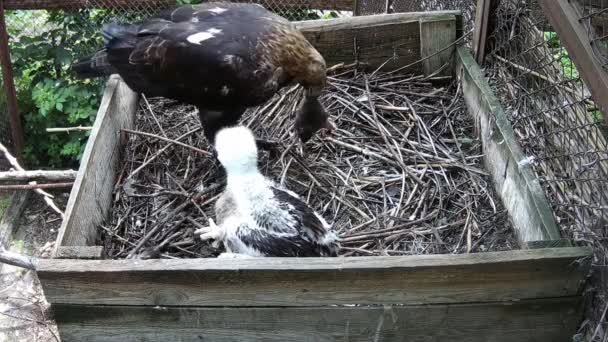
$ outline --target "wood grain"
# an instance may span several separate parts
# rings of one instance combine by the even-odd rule
[[[138,95],[131,90],[116,74],[109,78],[98,112],[96,120],[82,158],[80,168],[73,188],[69,198],[65,214],[66,218],[63,222],[58,235],[56,247],[67,246],[90,246],[94,244],[98,233],[97,226],[105,219],[111,204],[113,188],[117,172],[120,150],[120,129],[132,127],[134,116],[138,101]]]
[[[372,68],[376,68],[386,62],[385,69],[390,70],[412,63],[420,59],[420,45],[419,22],[406,22],[408,23],[378,25],[370,27],[330,30],[319,32],[303,32],[306,37],[325,58],[327,65],[334,65],[340,63],[350,64],[356,61],[366,63]]]
[[[449,66],[435,75],[440,76],[450,76],[453,72],[453,63],[455,47],[453,45],[456,39],[456,19],[454,15],[443,19],[429,18],[420,19],[420,48],[421,58],[427,58],[423,63],[423,73],[428,76],[435,73],[446,64]],[[445,49],[451,45],[452,47]]]
[[[210,306],[312,306],[336,304],[419,304],[499,301],[568,296],[577,294],[588,268],[590,248],[547,248],[530,250],[459,255],[435,255],[396,257],[302,258],[256,258],[245,260],[199,259],[167,260],[39,260],[38,274],[48,301],[54,304]]]
[[[382,341],[485,342],[570,341],[581,318],[581,299],[576,296],[556,299],[523,301],[514,303],[499,303],[411,306],[276,308],[209,308],[121,307],[55,305],[54,311],[63,342],[79,341],[98,342],[120,341],[124,342],[137,341],[238,341],[242,342],[265,341],[297,342],[306,341]]]
[[[369,64],[372,69],[382,65],[384,70],[392,70],[418,61],[421,57],[421,49],[420,22],[451,21],[449,29],[442,25],[437,25],[437,30],[427,32],[431,35],[429,41],[437,42],[426,51],[440,45],[445,46],[445,38],[453,42],[456,35],[455,15],[460,15],[460,11],[435,11],[363,16],[359,17],[295,22],[295,24],[324,57],[329,66],[341,63],[348,64],[357,61]],[[438,55],[439,59],[453,56],[448,52]],[[409,70],[412,71],[420,69],[422,65],[416,65]]]
[[[293,22],[295,26],[303,32],[319,32],[344,29],[348,29],[378,26],[390,24],[397,24],[409,22],[417,22],[423,19],[433,18],[438,20],[461,15],[461,11],[455,10],[448,10],[446,11],[412,12],[404,13],[387,14],[373,15],[369,15],[353,17],[345,17],[332,19],[310,20]]]
[[[57,248],[55,253],[54,258],[59,259],[100,259],[104,257],[104,251],[103,246],[62,246]]]
[[[494,185],[514,224],[521,248],[525,248],[530,241],[557,240],[561,238],[560,231],[556,224],[550,207],[538,180],[520,147],[514,132],[498,99],[493,93],[480,68],[469,51],[465,46],[457,48],[458,75],[462,84],[465,101],[469,112],[477,122],[478,132],[482,140],[485,166],[492,176]]]

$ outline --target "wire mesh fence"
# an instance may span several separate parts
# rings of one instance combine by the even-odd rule
[[[488,37],[489,51],[486,61],[488,74],[497,94],[506,110],[520,143],[539,179],[547,197],[554,210],[555,219],[566,236],[580,243],[592,245],[596,251],[594,264],[608,266],[608,147],[602,113],[598,110],[588,89],[582,80],[568,52],[563,46],[535,1],[502,0],[492,18],[493,33]],[[603,308],[606,301],[604,295],[608,290],[604,281],[593,300],[599,301],[595,307]],[[599,317],[602,315],[591,315],[587,317]]]
[[[476,4],[476,0],[357,0],[355,3],[355,15],[368,15],[386,13],[393,13],[416,12],[427,11],[450,10],[459,10],[462,12],[464,28],[464,33],[469,32],[473,29]]]
[[[608,0],[576,0],[574,2],[578,10],[578,18],[580,22],[584,24],[588,34],[595,57],[600,61],[604,69],[608,70]]]

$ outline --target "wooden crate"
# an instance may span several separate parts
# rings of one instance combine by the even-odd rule
[[[455,74],[462,83],[467,104],[479,122],[488,169],[493,175],[496,187],[516,224],[522,248],[514,251],[461,255],[435,255],[388,257],[317,258],[259,258],[239,260],[196,259],[174,260],[103,260],[103,247],[94,245],[98,234],[97,227],[108,215],[124,140],[119,130],[133,127],[138,98],[116,75],[110,78],[68,204],[66,216],[58,238],[54,258],[40,261],[38,274],[47,299],[52,305],[62,341],[472,341],[569,341],[581,318],[581,287],[588,270],[591,251],[587,248],[569,247],[561,240],[532,174],[524,167],[513,167],[522,156],[506,121],[487,119],[501,111],[478,67],[464,48],[455,49],[453,44],[458,36],[459,12],[430,12],[386,15],[297,23],[307,36],[328,59],[328,63],[362,61],[376,68],[389,56],[396,56],[385,68],[407,67],[430,75],[455,56],[447,75]],[[426,56],[425,63],[411,65]]]

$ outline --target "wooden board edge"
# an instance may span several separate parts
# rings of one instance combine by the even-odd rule
[[[195,306],[249,307],[341,305],[352,304],[366,305],[471,303],[484,302],[512,302],[526,299],[574,296],[580,294],[588,274],[592,251],[588,248],[541,248],[508,253],[481,253],[464,257],[457,263],[453,255],[435,256],[426,259],[405,257],[368,257],[338,258],[257,258],[253,260],[192,259],[184,260],[129,260],[125,262],[116,260],[39,260],[37,272],[48,302],[54,304]]]
[[[56,250],[52,258],[59,259],[86,259],[84,260],[103,259],[104,257],[104,250],[103,246],[59,246]]]
[[[110,108],[111,103],[116,92],[120,81],[120,77],[111,76],[107,81],[99,108],[97,112],[96,118],[80,162],[80,166],[66,206],[65,217],[59,230],[53,255],[57,254],[57,249],[63,245],[67,227],[70,226],[71,214],[74,210],[75,204],[79,201],[82,194],[81,188],[86,172],[88,165],[91,161],[93,154],[94,143],[105,120]]]
[[[490,164],[494,179],[503,181],[507,180],[514,190],[520,192],[522,197],[530,199],[530,203],[511,203],[511,199],[502,191],[505,187],[499,186],[498,191],[514,222],[516,231],[521,243],[521,247],[525,248],[527,241],[551,240],[557,240],[561,239],[560,231],[556,223],[551,209],[538,180],[518,143],[514,132],[498,99],[493,93],[480,67],[476,62],[468,48],[461,46],[457,48],[457,62],[459,66],[458,76],[461,83],[469,79],[475,93],[464,97],[470,112],[481,127],[480,121],[490,126],[486,129],[480,128],[483,141],[484,137],[498,150],[504,151],[499,156],[502,169],[494,162],[489,162],[486,155],[486,165]],[[522,214],[518,212],[517,205],[525,205],[528,213],[535,217],[522,218],[517,216]],[[493,114],[485,116],[483,108]],[[522,224],[527,220],[537,223],[533,224]],[[522,179],[523,183],[514,181],[512,179]]]
[[[594,253],[590,247],[562,247],[555,248],[530,249],[498,252],[474,253],[468,254],[393,256],[386,257],[378,256],[362,257],[280,258],[219,259],[215,258],[183,259],[113,260],[69,260],[41,259],[38,266],[39,273],[55,273],[68,272],[72,273],[98,271],[110,273],[156,271],[265,271],[342,271],[355,270],[366,271],[389,270],[402,270],[426,267],[463,266],[534,261],[565,260],[586,260]]]
[[[73,188],[72,188],[65,212],[65,218],[63,221],[56,240],[55,249],[53,254],[57,254],[57,248],[68,245],[73,246],[84,246],[91,242],[91,238],[85,238],[93,233],[89,232],[82,232],[83,237],[75,240],[73,229],[86,229],[91,227],[81,227],[73,222],[73,217],[76,209],[85,194],[85,190],[83,188],[89,167],[89,165],[93,163],[97,149],[96,145],[101,136],[101,131],[106,130],[106,126],[112,118],[113,113],[118,112],[122,115],[131,116],[135,116],[136,106],[134,106],[133,113],[124,113],[124,108],[117,108],[122,104],[131,102],[136,103],[138,99],[138,94],[131,91],[129,87],[122,80],[117,74],[110,76],[107,82],[98,111],[96,119],[85,149]],[[69,237],[70,243],[67,242]],[[118,97],[121,97],[120,102]]]
[[[438,20],[449,18],[451,16],[461,16],[461,11],[457,10],[448,10],[444,11],[414,12],[387,14],[370,15],[330,19],[324,19],[300,21],[293,22],[296,28],[304,32],[317,32],[346,29],[379,26],[390,24],[396,24],[408,22],[416,22],[426,18],[434,18]]]

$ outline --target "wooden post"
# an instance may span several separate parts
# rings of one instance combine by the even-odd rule
[[[8,36],[4,13],[4,0],[0,0],[0,62],[2,69],[3,83],[8,106],[13,143],[15,157],[19,160],[19,161],[23,166],[23,161],[21,160],[24,143],[24,139],[17,99],[13,76],[12,66],[10,58]]]
[[[600,61],[595,57],[591,44],[590,39],[584,26],[579,22],[580,12],[574,5],[567,0],[539,0],[538,2],[550,23],[557,33],[563,45],[565,46],[582,78],[592,94],[595,103],[603,113],[605,121],[608,122],[608,73],[604,70]]]
[[[473,38],[473,50],[475,58],[478,64],[482,64],[485,57],[485,50],[487,38],[488,28],[488,22],[492,0],[477,0],[476,12],[475,19],[475,28]]]

